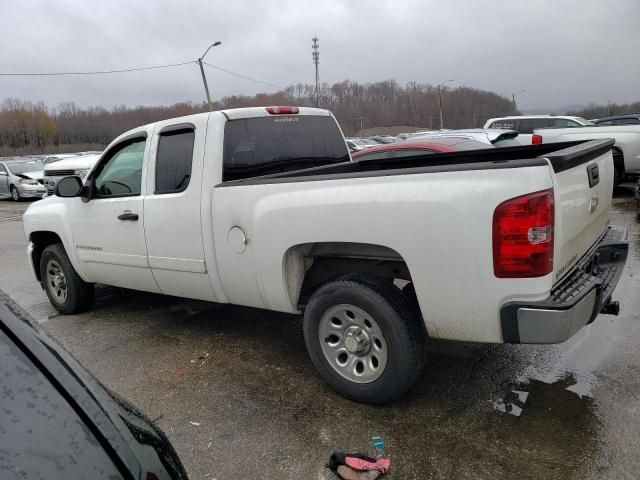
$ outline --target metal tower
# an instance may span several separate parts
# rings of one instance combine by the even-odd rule
[[[318,36],[312,38],[312,54],[313,62],[315,65],[315,87],[316,107],[319,107],[320,84],[319,81],[319,49]]]

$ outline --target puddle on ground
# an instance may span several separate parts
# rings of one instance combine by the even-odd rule
[[[564,376],[553,382],[547,382],[540,380],[534,379],[518,384],[515,389],[510,390],[499,399],[492,401],[493,407],[496,411],[518,417],[527,416],[550,415],[557,418],[569,420],[584,414],[590,408],[593,401],[589,395],[584,395],[578,381],[573,373],[566,373]]]
[[[512,390],[502,399],[493,402],[494,409],[503,413],[508,413],[515,416],[520,416],[522,412],[529,394],[529,392],[524,391]]]

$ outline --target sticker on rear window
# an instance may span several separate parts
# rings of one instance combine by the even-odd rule
[[[273,118],[274,122],[283,123],[290,123],[297,122],[299,121],[299,117],[280,117],[276,118]]]

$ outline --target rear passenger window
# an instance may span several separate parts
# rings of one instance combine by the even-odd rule
[[[528,134],[532,134],[535,129],[546,128],[552,128],[554,125],[554,119],[538,118],[532,119],[520,119],[519,132],[521,133]]]
[[[159,136],[158,149],[156,158],[155,183],[155,194],[175,193],[183,191],[187,188],[190,180],[192,165],[195,131],[191,128],[175,130],[162,133]]]
[[[572,120],[566,119],[556,119],[555,122],[555,127],[558,128],[565,128],[580,127],[581,125],[576,122]]]

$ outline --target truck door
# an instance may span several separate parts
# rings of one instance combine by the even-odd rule
[[[160,292],[151,272],[147,259],[143,225],[144,221],[143,201],[145,194],[143,181],[145,170],[144,154],[148,144],[146,132],[139,132],[116,144],[105,153],[89,181],[93,192],[88,202],[84,202],[78,197],[68,199],[73,243],[84,270],[92,281],[133,289]]]
[[[144,201],[145,218],[144,225],[149,265],[163,294],[213,301],[217,301],[207,273],[202,236],[201,203],[202,177],[208,116],[198,115],[178,121],[170,120],[157,123],[151,143],[147,181],[148,194]]]

